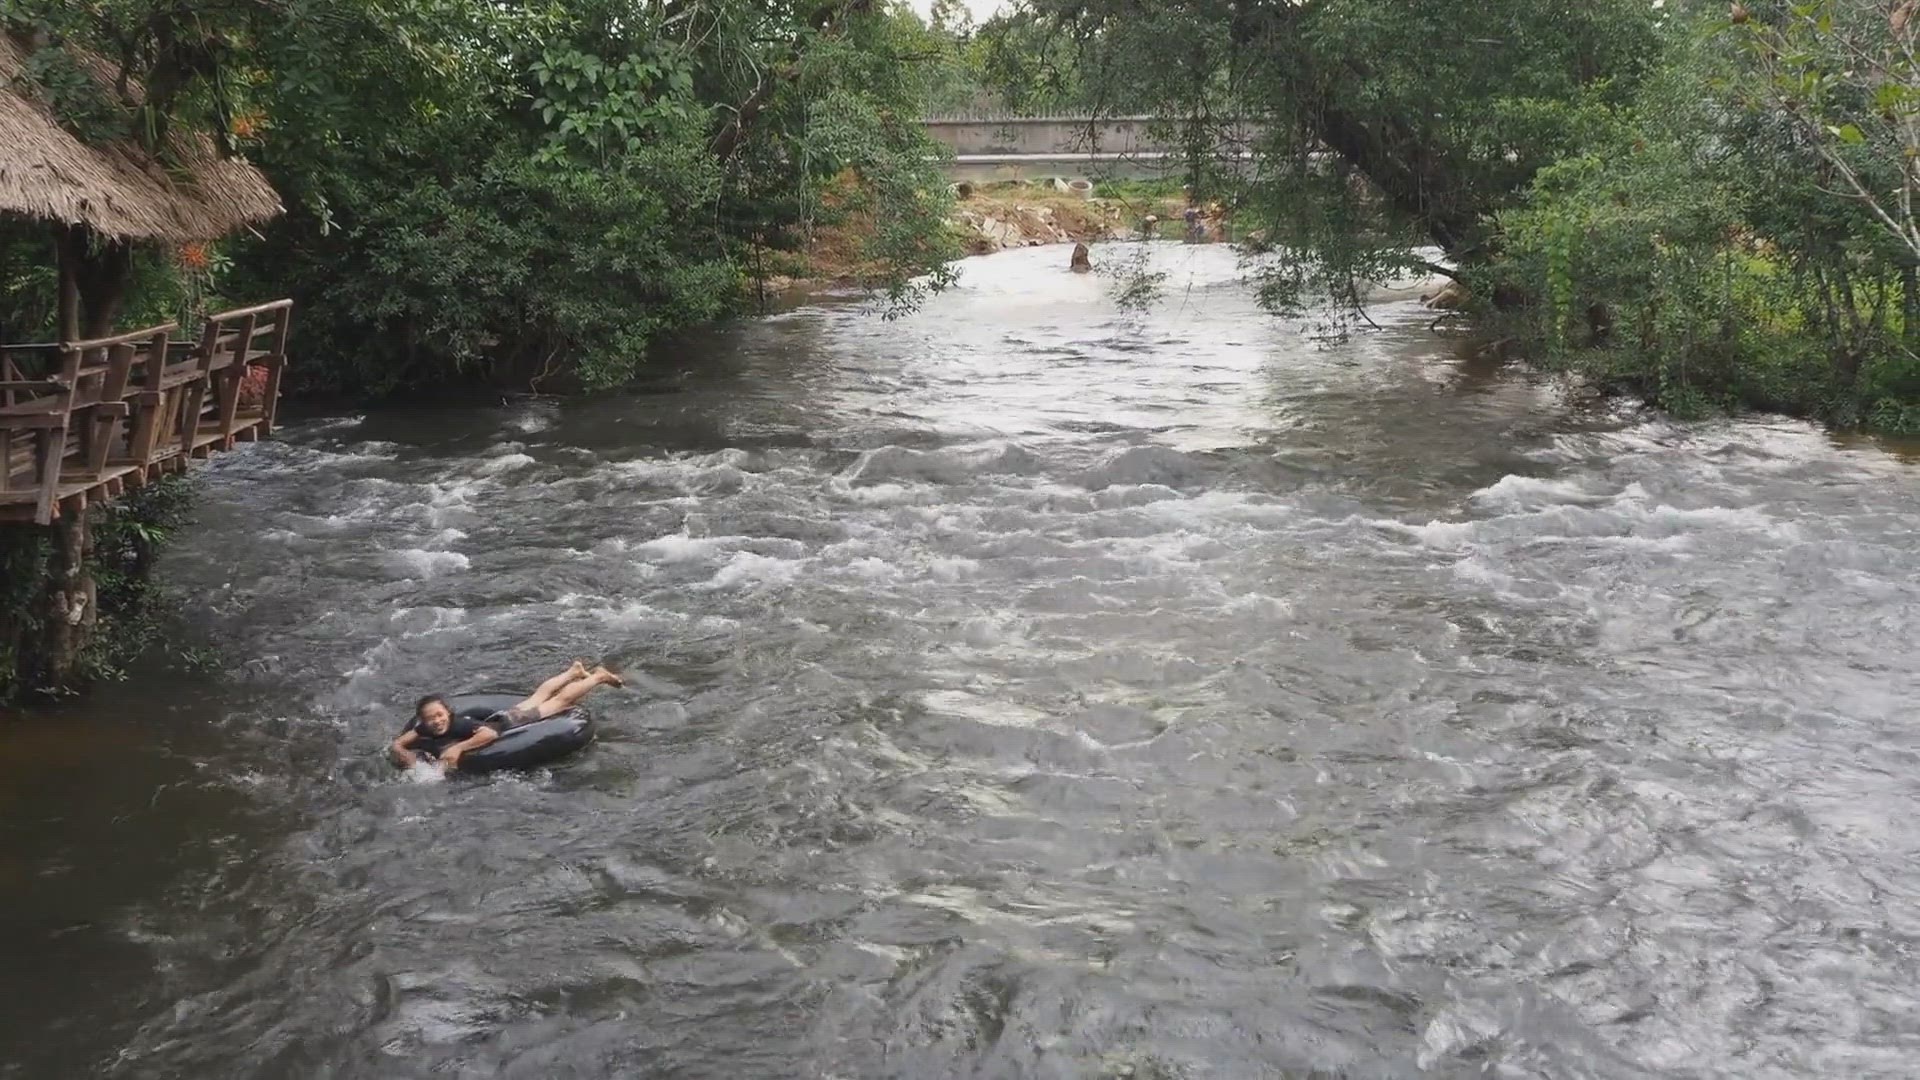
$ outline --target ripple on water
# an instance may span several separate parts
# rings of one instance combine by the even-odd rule
[[[1894,458],[1772,419],[1694,425],[1578,412],[1541,381],[1460,362],[1405,305],[1378,311],[1384,331],[1323,348],[1257,313],[1224,251],[1145,246],[1171,278],[1168,302],[1124,319],[1048,250],[968,262],[960,289],[893,323],[854,307],[809,309],[724,331],[708,357],[646,394],[458,413],[319,421],[209,465],[198,524],[169,557],[168,580],[218,599],[186,614],[238,653],[279,659],[217,691],[192,682],[101,700],[165,733],[153,749],[116,726],[113,783],[53,740],[27,775],[98,792],[99,809],[32,798],[6,803],[24,853],[0,862],[0,900],[22,915],[30,964],[0,967],[22,1074],[430,1076],[1906,1076],[1920,899],[1910,643],[1920,637],[1920,478]],[[579,654],[624,664],[637,690],[599,695],[600,743],[551,771],[473,783],[405,783],[370,759],[424,689],[526,684]],[[192,728],[154,702],[192,699]]]

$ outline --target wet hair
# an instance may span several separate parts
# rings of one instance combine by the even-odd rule
[[[438,703],[447,709],[451,716],[451,710],[442,696],[437,694],[430,694],[418,699],[413,713],[416,719],[423,719],[425,707],[431,704]]]

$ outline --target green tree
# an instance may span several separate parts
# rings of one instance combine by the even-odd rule
[[[1920,27],[1915,3],[1874,0],[1816,0],[1788,5],[1762,18],[1736,4],[1733,20],[1754,76],[1745,83],[1756,92],[1749,101],[1785,122],[1817,155],[1841,196],[1853,201],[1913,257],[1920,260],[1920,218],[1916,217],[1916,190],[1920,188],[1920,60],[1916,60],[1915,43]]]
[[[731,311],[759,245],[793,244],[829,179],[852,170],[871,230],[874,283],[904,298],[914,282],[938,284],[945,260],[943,184],[929,162],[934,150],[913,124],[928,84],[897,14],[864,0],[769,4],[735,0],[664,4],[646,0],[571,0],[534,7],[464,0],[293,0],[270,6],[243,0],[121,0],[78,6],[55,0],[3,0],[9,24],[37,34],[41,89],[62,98],[75,128],[164,131],[188,123],[257,160],[280,188],[290,213],[257,239],[229,244],[232,271],[221,287],[238,295],[291,294],[301,303],[302,383],[358,393],[450,380],[620,382],[663,333]],[[96,102],[68,70],[84,55],[114,58],[120,82],[144,92]]]
[[[1048,29],[1070,40],[1079,92],[1104,113],[1146,112],[1173,126],[1196,182],[1207,183],[1204,159],[1253,124],[1256,164],[1243,196],[1266,209],[1270,227],[1294,233],[1300,223],[1278,213],[1286,206],[1338,202],[1332,221],[1345,234],[1359,224],[1391,235],[1411,230],[1461,261],[1488,258],[1495,248],[1488,215],[1518,199],[1538,169],[1581,142],[1597,110],[1626,99],[1657,53],[1656,11],[1640,0],[1545,4],[1524,0],[1464,4],[1392,0],[1184,0],[1150,5],[1131,0],[1035,0],[1007,21],[1043,35]],[[1364,198],[1339,197],[1357,183]]]
[[[1714,15],[1680,15],[1668,22],[1662,63],[1632,104],[1611,113],[1604,136],[1540,173],[1527,203],[1500,216],[1505,246],[1502,273],[1546,300],[1521,321],[1550,355],[1688,413],[1719,407],[1757,406],[1900,429],[1914,425],[1920,375],[1910,344],[1917,325],[1913,251],[1850,186],[1834,158],[1843,157],[1869,190],[1896,191],[1901,157],[1829,130],[1836,115],[1781,96],[1780,57],[1755,43],[1773,32]]]

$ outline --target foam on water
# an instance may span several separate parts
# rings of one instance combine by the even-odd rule
[[[1470,498],[1474,503],[1491,510],[1528,510],[1564,504],[1582,504],[1608,501],[1612,496],[1603,492],[1589,492],[1579,480],[1527,477],[1509,474],[1494,484],[1473,493]]]
[[[928,1076],[1905,1075],[1883,1020],[1913,1012],[1920,973],[1901,942],[1920,922],[1910,643],[1920,636],[1920,480],[1895,457],[1772,420],[1686,425],[1578,405],[1541,378],[1453,354],[1414,311],[1378,313],[1387,329],[1322,346],[1256,314],[1228,252],[1168,245],[1141,249],[1186,280],[1149,312],[1115,312],[1104,279],[1065,275],[1053,250],[968,262],[960,291],[891,323],[856,308],[813,308],[732,328],[633,394],[299,428],[209,464],[198,525],[169,556],[167,579],[209,603],[187,617],[258,666],[241,681],[141,688],[194,722],[124,697],[113,704],[115,783],[91,785],[48,744],[35,767],[102,805],[18,799],[20,875],[0,874],[0,896],[46,961],[0,1025],[28,1075],[83,1075],[124,1046],[115,1074]],[[577,655],[622,665],[634,689],[596,694],[597,745],[535,778],[443,785],[397,782],[376,755],[424,690],[529,685]],[[72,853],[95,846],[125,866],[90,880]]]
[[[793,581],[804,568],[805,564],[802,560],[782,559],[760,555],[750,551],[736,551],[703,587],[713,589],[727,589],[748,586],[773,586]]]
[[[476,470],[482,476],[496,476],[503,473],[525,468],[537,464],[536,459],[526,453],[512,452],[494,458],[479,465]]]
[[[459,552],[408,548],[388,553],[392,562],[405,574],[412,577],[429,578],[448,573],[466,570],[471,564],[470,557]]]

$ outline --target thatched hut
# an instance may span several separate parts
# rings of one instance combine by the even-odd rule
[[[131,116],[141,106],[152,112],[161,153],[131,135],[106,142],[82,139],[66,128],[43,100],[27,71],[37,46],[0,30],[0,214],[48,224],[55,242],[59,284],[58,335],[64,343],[108,337],[131,280],[133,246],[143,242],[173,245],[209,240],[282,213],[279,197],[261,172],[243,160],[227,157],[207,134],[166,128],[168,102],[147,100],[147,89],[97,56],[69,50],[68,57]],[[39,672],[49,686],[62,684],[77,669],[95,620],[96,598],[88,554],[90,535],[84,494],[75,508],[55,520],[40,570],[42,600],[34,604],[0,609],[0,643],[19,673]],[[68,438],[63,427],[51,442],[42,439],[35,452],[54,455],[56,477]],[[0,545],[36,541],[16,534],[0,538]],[[0,362],[0,379],[13,366]],[[197,424],[197,413],[188,413],[186,423]],[[0,453],[0,469],[13,467]]]
[[[69,341],[109,333],[127,282],[131,245],[144,240],[177,244],[213,239],[283,212],[279,198],[262,172],[243,160],[224,156],[205,134],[175,132],[167,136],[164,163],[130,137],[102,145],[89,144],[67,130],[32,91],[24,76],[30,46],[0,31],[0,167],[0,212],[51,222],[56,228],[60,269],[60,335]],[[111,72],[96,59],[79,57],[111,93]]]

